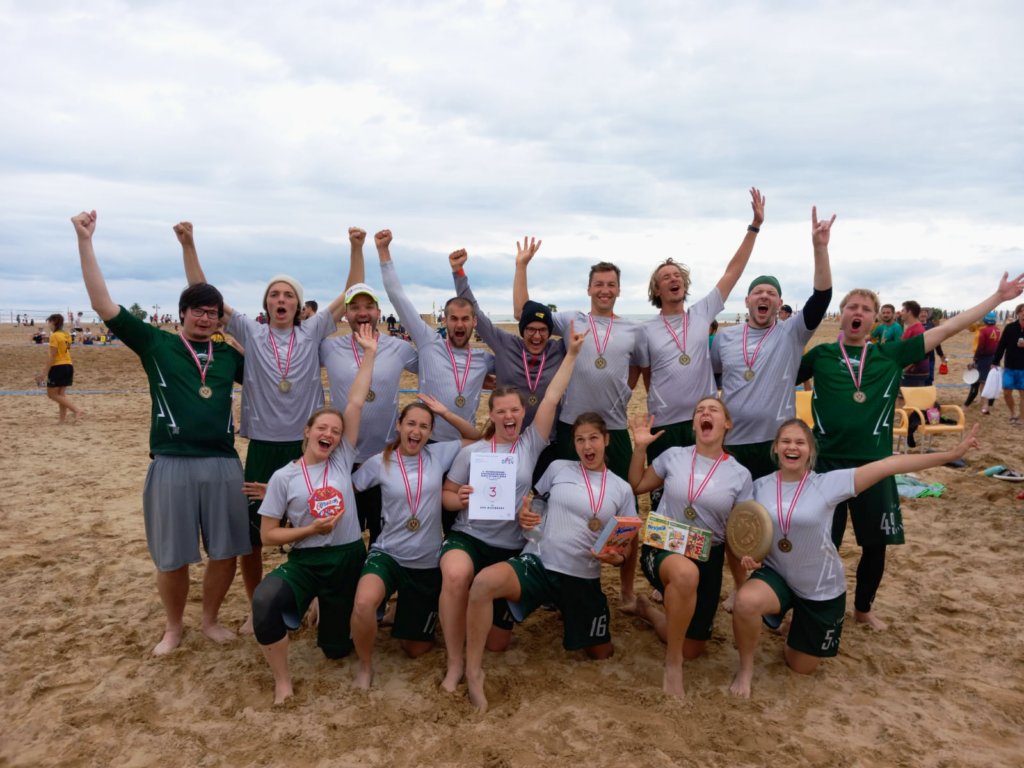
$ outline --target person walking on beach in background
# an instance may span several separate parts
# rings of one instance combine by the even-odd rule
[[[245,482],[267,483],[274,472],[301,456],[304,427],[311,413],[324,406],[318,349],[320,342],[336,330],[336,323],[342,312],[344,295],[339,295],[329,307],[303,322],[299,317],[304,307],[302,286],[296,279],[282,274],[269,279],[262,297],[262,305],[269,319],[267,324],[259,324],[224,303],[225,332],[233,336],[245,350],[245,360],[240,435],[249,439],[245,465]],[[248,502],[251,554],[244,557],[241,564],[243,580],[250,600],[263,575],[260,505],[262,500],[250,498]],[[190,285],[206,281],[195,246],[192,223],[182,222],[173,228],[182,248],[186,276]],[[251,614],[240,629],[242,633],[252,632]]]
[[[894,305],[890,304],[886,304],[881,307],[880,316],[881,321],[871,332],[871,340],[877,343],[883,344],[901,340],[903,332],[903,328],[895,319],[896,314]]]
[[[65,393],[72,384],[74,371],[70,353],[72,338],[63,330],[64,318],[57,312],[46,319],[50,329],[49,346],[49,357],[45,367],[34,377],[39,385],[46,384],[48,397],[59,405],[59,415],[57,425],[65,425],[67,421],[67,411],[72,411],[71,425],[77,425],[85,412],[73,403]]]
[[[304,321],[313,317],[318,313],[318,303],[314,300],[306,300],[301,313],[300,320]]]
[[[934,384],[934,377],[936,354],[940,357],[943,364],[948,364],[948,359],[944,354],[941,345],[937,345],[935,349],[928,352],[927,358],[929,365],[929,369],[926,386],[930,386]],[[936,327],[936,323],[932,319],[934,311],[930,308],[922,308],[918,318],[925,332]]]
[[[184,630],[183,617],[189,590],[189,565],[201,562],[200,538],[209,558],[203,578],[202,632],[214,641],[224,642],[236,636],[218,623],[218,612],[236,571],[236,557],[251,554],[241,464],[235,451],[231,395],[234,382],[242,382],[244,359],[231,346],[210,340],[223,311],[223,300],[217,288],[204,283],[186,287],[179,300],[179,315],[184,327],[181,335],[159,330],[133,316],[111,299],[94,253],[93,240],[97,218],[95,210],[72,218],[78,238],[82,274],[94,311],[140,359],[148,378],[152,404],[150,439],[151,462],[143,491],[143,509],[148,547],[157,571],[157,585],[167,618],[165,633],[152,654],[165,655],[178,646]]]
[[[980,378],[971,385],[964,407],[970,406],[985,383],[992,366],[1001,336],[1000,330],[996,325],[997,320],[995,312],[990,312],[983,317],[984,326],[978,330],[977,341],[973,361],[968,365],[969,369],[977,370]],[[987,399],[987,404],[983,403],[981,411],[983,415],[988,415],[995,399]]]
[[[1024,304],[1018,304],[1014,311],[1015,319],[1004,327],[993,360],[993,366],[999,367],[1002,363],[1005,355],[1005,365],[1002,382],[1004,397],[1010,412],[1009,423],[1016,427],[1022,426],[1021,417],[1021,408],[1024,408]],[[1015,407],[1013,396],[1014,389],[1018,394],[1018,407]]]

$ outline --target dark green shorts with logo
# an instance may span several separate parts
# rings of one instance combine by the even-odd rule
[[[377,576],[383,581],[385,589],[384,603],[397,591],[399,595],[394,623],[391,634],[395,639],[415,641],[430,641],[434,639],[438,615],[438,606],[441,587],[441,568],[414,569],[401,566],[391,555],[379,550],[371,550],[367,556],[360,576],[372,574]]]
[[[507,561],[516,572],[522,592],[518,603],[510,603],[511,612],[517,621],[522,621],[542,604],[553,603],[561,611],[564,624],[563,648],[573,651],[610,642],[609,611],[607,600],[601,588],[600,578],[589,579],[576,577],[547,570],[535,554],[525,554]]]
[[[305,614],[314,597],[318,598],[320,614],[317,645],[331,658],[339,658],[350,652],[352,647],[350,623],[356,589],[366,555],[365,545],[361,539],[346,545],[292,549],[286,561],[269,574],[285,581],[294,593],[298,616],[293,618],[297,624]]]
[[[883,545],[900,545],[905,543],[904,530],[899,496],[895,478],[890,476],[837,506],[833,514],[832,540],[838,549],[846,531],[847,513],[852,520],[857,544],[862,547],[877,547]],[[814,470],[820,473],[863,466],[868,461],[847,460],[819,457]]]
[[[302,457],[302,441],[275,442],[250,439],[244,467],[244,482],[266,483],[277,470]],[[257,499],[248,499],[248,510],[250,525],[250,542],[252,546],[262,546],[260,531],[262,517],[258,514],[263,500]]]
[[[706,562],[690,560],[698,569],[698,584],[695,610],[686,633],[686,638],[701,641],[705,641],[711,638],[715,616],[720,602],[725,554],[725,543],[712,546],[709,558]],[[685,557],[685,555],[660,549],[644,544],[641,549],[640,560],[642,570],[652,587],[664,593],[665,588],[660,576],[660,567],[667,557]]]
[[[521,549],[504,549],[489,545],[463,532],[452,530],[448,535],[442,545],[440,552],[441,559],[449,551],[457,550],[465,552],[471,559],[474,569],[474,578],[482,569],[501,562],[505,562],[520,554]],[[514,619],[509,611],[507,601],[503,599],[493,600],[493,625],[502,629],[511,630],[514,626]]]
[[[771,456],[770,450],[774,440],[760,442],[741,445],[726,445],[725,450],[736,458],[738,462],[750,471],[753,481],[766,476],[777,470],[777,465]]]
[[[845,617],[846,592],[829,600],[817,601],[801,598],[793,592],[778,573],[768,566],[764,566],[752,572],[749,578],[764,581],[774,591],[781,605],[780,615],[784,615],[789,609],[793,608],[793,617],[786,645],[795,650],[816,657],[824,658],[837,656]]]

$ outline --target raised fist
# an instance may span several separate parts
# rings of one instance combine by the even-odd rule
[[[180,243],[184,246],[190,246],[194,245],[193,232],[193,226],[191,222],[181,222],[174,226],[173,229]]]

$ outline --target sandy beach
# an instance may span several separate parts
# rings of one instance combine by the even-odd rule
[[[902,500],[908,544],[889,549],[887,571],[874,609],[891,627],[881,634],[853,622],[851,597],[840,653],[808,678],[790,674],[782,659],[782,640],[765,633],[759,646],[752,699],[740,702],[727,692],[737,661],[729,615],[720,609],[705,657],[685,664],[686,700],[669,699],[660,690],[664,647],[645,622],[618,612],[618,572],[606,566],[602,580],[612,608],[613,659],[598,663],[562,650],[557,614],[540,610],[516,629],[509,652],[485,658],[490,711],[481,717],[470,705],[463,689],[453,697],[437,689],[445,668],[443,641],[419,661],[407,660],[386,629],[379,630],[375,656],[378,676],[370,693],[350,691],[354,658],[329,662],[316,647],[312,629],[297,631],[289,652],[296,696],[283,707],[273,707],[273,679],[252,635],[217,646],[198,631],[203,566],[195,566],[181,649],[162,659],[149,655],[163,630],[163,614],[144,537],[141,496],[148,458],[149,398],[147,393],[70,394],[88,413],[80,426],[55,427],[57,407],[42,395],[0,394],[0,428],[5,446],[0,486],[2,640],[0,766],[280,765],[407,766],[764,766],[1015,766],[1024,761],[1024,565],[1018,557],[1024,538],[1024,502],[1013,499],[1022,484],[984,478],[977,471],[998,463],[1024,471],[1024,431],[1010,427],[1002,400],[981,423],[982,449],[967,456],[967,469],[939,468],[920,473],[923,480],[948,486],[941,499]],[[110,348],[74,346],[75,388],[82,390],[147,390],[146,378],[136,355],[118,344]],[[46,348],[25,344],[27,331],[0,326],[0,391],[34,390],[32,376],[45,362]],[[237,630],[247,614],[242,579],[236,578],[220,615],[224,625]],[[841,550],[851,590],[858,553],[851,529]],[[968,357],[951,357],[950,373],[936,383],[960,383]],[[966,332],[943,345],[950,354],[969,355],[972,340]],[[962,404],[967,388],[939,389],[940,403]],[[826,322],[813,342],[834,341],[839,326]],[[646,410],[641,384],[630,403],[631,413]],[[968,425],[982,418],[978,401],[967,410]],[[283,557],[267,548],[267,572]],[[652,592],[638,568],[637,592]],[[237,448],[244,462],[247,441],[238,437]],[[722,598],[733,584],[726,574]]]

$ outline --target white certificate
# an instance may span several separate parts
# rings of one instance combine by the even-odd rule
[[[506,453],[475,452],[471,456],[469,484],[474,489],[469,498],[468,516],[470,520],[514,520],[522,501],[517,498],[516,481],[519,455]]]

